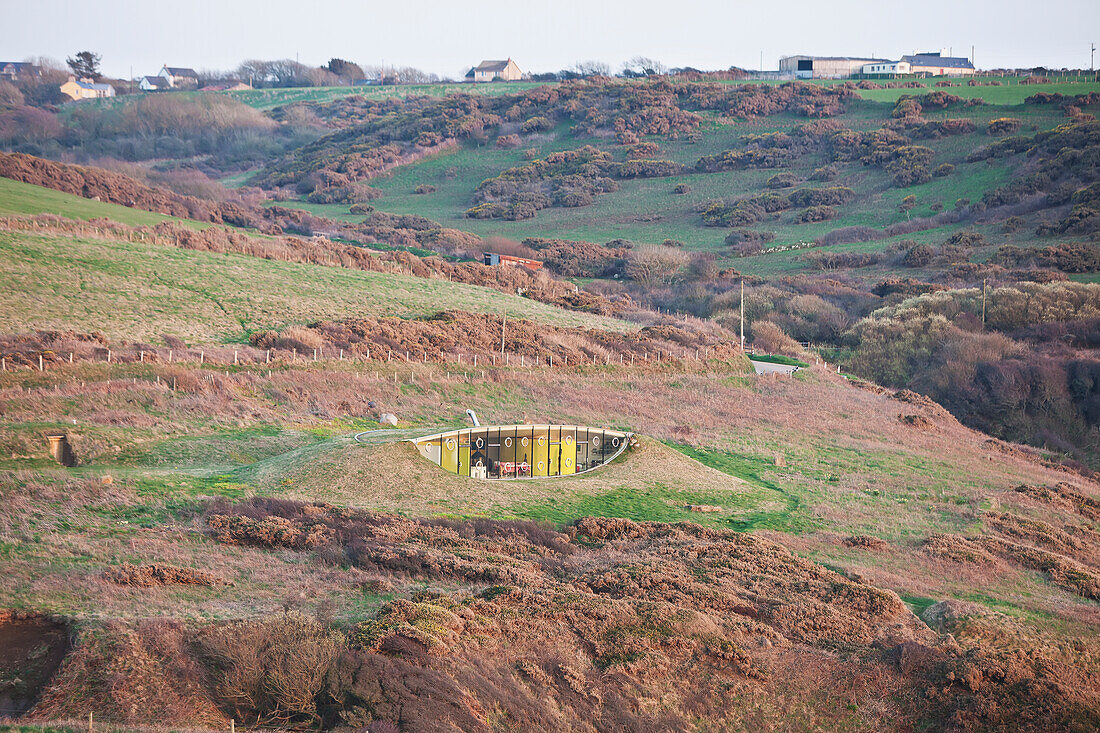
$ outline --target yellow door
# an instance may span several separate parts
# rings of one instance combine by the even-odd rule
[[[561,458],[561,430],[560,426],[551,426],[549,438],[548,475],[552,476],[556,476],[560,474]]]
[[[458,473],[458,432],[443,433],[442,440],[441,460],[440,464],[444,469],[452,473]]]
[[[537,476],[549,476],[549,470],[550,430],[549,426],[534,426],[532,438],[534,446],[532,462],[532,475]]]
[[[459,440],[458,473],[464,476],[470,476],[471,456],[470,435],[470,431],[466,430],[459,432]]]
[[[564,425],[561,429],[561,461],[560,474],[565,475],[574,474],[576,471],[576,457],[577,453],[576,430],[574,427],[565,427]]]

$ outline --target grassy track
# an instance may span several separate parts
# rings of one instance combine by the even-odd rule
[[[629,327],[621,321],[563,310],[486,288],[414,277],[274,261],[245,256],[204,253],[147,244],[40,235],[24,232],[0,232],[0,278],[7,284],[0,292],[0,311],[5,313],[4,329],[13,333],[41,328],[101,331],[113,337],[158,340],[165,333],[205,342],[235,339],[252,330],[320,319],[376,315],[419,316],[447,308],[499,313],[555,324],[621,330]]]

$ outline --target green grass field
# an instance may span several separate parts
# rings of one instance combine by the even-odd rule
[[[5,313],[4,329],[10,333],[43,329],[100,331],[113,337],[157,340],[165,333],[208,343],[239,339],[251,331],[326,318],[351,318],[368,315],[420,316],[448,308],[497,313],[554,324],[620,330],[631,328],[622,321],[565,310],[486,288],[415,277],[268,260],[241,255],[204,253],[156,245],[7,231],[0,233],[0,276],[6,285],[0,292],[0,310]]]
[[[0,216],[54,214],[72,219],[89,220],[95,218],[107,218],[120,223],[135,226],[152,226],[167,221],[172,221],[196,228],[204,228],[207,224],[114,204],[97,201],[43,187],[28,184],[0,177]]]
[[[372,203],[379,211],[426,216],[447,226],[486,236],[501,236],[519,240],[528,237],[552,237],[603,242],[620,237],[641,243],[657,243],[670,239],[682,242],[687,250],[712,251],[725,256],[723,264],[752,274],[765,275],[804,270],[804,250],[782,251],[749,258],[732,258],[724,244],[727,228],[704,226],[697,211],[709,202],[766,191],[765,182],[780,169],[807,181],[803,186],[844,185],[856,191],[856,201],[840,207],[839,219],[809,224],[798,222],[799,208],[773,214],[750,228],[776,233],[772,247],[810,242],[833,230],[850,226],[868,226],[878,229],[953,208],[959,199],[973,201],[1010,179],[1015,163],[1004,159],[967,163],[967,154],[995,140],[985,132],[988,122],[1004,116],[1022,120],[1021,135],[1060,126],[1066,119],[1057,107],[1021,104],[1024,97],[1042,90],[1072,94],[1100,89],[1100,84],[1015,85],[996,87],[951,87],[944,90],[965,97],[986,96],[990,104],[924,113],[927,120],[966,117],[977,125],[975,133],[913,141],[934,150],[933,168],[945,162],[956,166],[952,173],[915,186],[893,187],[890,172],[857,164],[841,164],[838,177],[828,185],[807,180],[814,169],[829,162],[819,153],[798,158],[785,168],[686,174],[672,177],[620,181],[620,190],[596,197],[592,205],[576,208],[551,208],[540,211],[534,219],[520,221],[464,219],[478,183],[524,161],[523,148],[534,147],[540,156],[592,143],[621,157],[622,149],[605,139],[573,137],[567,124],[524,143],[517,150],[503,150],[490,145],[460,147],[398,168],[370,182],[385,195]],[[747,120],[707,119],[697,140],[648,138],[661,147],[657,157],[692,166],[700,157],[740,146],[742,135],[789,131],[807,119],[786,114]],[[876,129],[889,119],[894,100],[902,93],[921,93],[926,90],[860,90],[867,99],[849,104],[848,113],[836,119],[854,129]],[[837,246],[840,251],[877,251],[902,238],[938,242],[963,225],[950,225],[936,229],[878,241]],[[288,202],[320,215],[351,222],[360,220],[343,205]],[[903,197],[916,196],[916,206],[907,212],[898,209]],[[413,193],[422,183],[436,187],[434,193]],[[996,240],[1015,244],[1017,238],[996,232]],[[679,195],[672,191],[680,183],[690,186],[690,193]]]

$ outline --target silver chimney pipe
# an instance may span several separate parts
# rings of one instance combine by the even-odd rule
[[[478,418],[475,412],[471,409],[467,409],[466,413],[472,421],[474,427],[480,427],[480,423]]]

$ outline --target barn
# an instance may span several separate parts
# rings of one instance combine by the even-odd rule
[[[801,79],[828,79],[847,78],[861,73],[864,66],[869,64],[886,63],[888,59],[858,57],[821,56],[795,55],[781,58],[779,62],[779,69],[781,74],[788,75]]]

